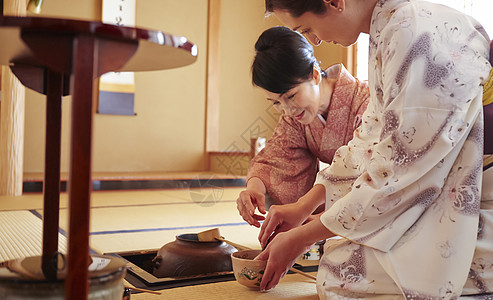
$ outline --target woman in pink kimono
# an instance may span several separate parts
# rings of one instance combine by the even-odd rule
[[[253,158],[248,172],[246,190],[240,193],[237,203],[238,209],[243,218],[251,225],[259,227],[263,216],[255,214],[255,208],[265,215],[265,193],[269,196],[274,204],[285,204],[295,202],[313,186],[318,169],[318,160],[330,164],[337,149],[351,140],[354,131],[361,122],[361,116],[366,108],[368,99],[368,84],[355,79],[341,64],[333,65],[324,71],[320,70],[318,63],[313,54],[313,48],[302,35],[285,27],[275,27],[267,30],[260,36],[255,46],[256,54],[252,67],[252,76],[254,85],[261,87],[266,93],[267,98],[282,115],[273,134],[262,151]]]
[[[260,289],[269,289],[275,286],[293,263],[315,241],[328,238],[323,256],[320,261],[317,282],[318,296],[323,299],[493,299],[493,167],[483,172],[483,118],[482,91],[491,69],[489,61],[490,41],[482,26],[471,17],[445,6],[412,0],[266,0],[267,10],[273,12],[288,27],[302,31],[312,42],[331,41],[347,46],[355,42],[361,32],[370,34],[369,69],[370,100],[361,125],[350,142],[337,150],[331,165],[319,173],[314,187],[295,203],[271,207],[262,226],[259,238],[262,245],[266,245],[272,233],[278,233],[257,258],[268,261]],[[304,219],[323,203],[327,206],[325,212],[317,219],[302,225]]]

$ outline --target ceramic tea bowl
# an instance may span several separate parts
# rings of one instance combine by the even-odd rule
[[[234,275],[238,283],[248,287],[258,288],[260,284],[266,265],[267,261],[257,260],[253,260],[262,250],[243,250],[232,253],[231,258]]]

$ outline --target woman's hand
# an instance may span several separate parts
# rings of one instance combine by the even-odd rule
[[[264,183],[257,177],[253,177],[248,180],[246,190],[242,191],[239,196],[237,200],[237,208],[239,213],[246,222],[251,225],[256,227],[260,227],[260,221],[265,219],[264,216],[255,214],[256,207],[261,214],[266,214],[265,205],[265,197],[266,189]]]
[[[251,225],[256,227],[260,227],[260,221],[265,219],[265,217],[254,213],[257,207],[259,212],[266,215],[265,206],[265,196],[263,193],[250,190],[247,189],[241,192],[237,200],[237,208],[239,213],[246,222]]]
[[[324,213],[322,212],[319,213],[310,215],[304,222],[303,224],[305,224],[311,221],[318,219],[320,219],[320,216]]]
[[[269,213],[262,224],[258,239],[259,239],[262,248],[265,248],[269,240],[271,240],[278,234],[299,226],[305,221],[307,217],[301,211],[300,204],[298,202],[294,203],[281,205],[272,205],[269,210]]]
[[[259,240],[263,248],[267,245],[268,241],[281,232],[287,231],[291,229],[299,226],[305,222],[309,217],[321,204],[325,202],[325,188],[321,185],[315,185],[314,187],[295,203],[280,205],[274,205],[270,207],[269,212],[262,225],[259,235]]]
[[[325,227],[320,220],[320,218],[317,218],[312,221],[304,225],[285,232],[280,233],[272,239],[263,252],[258,255],[256,259],[267,260],[267,264],[260,286],[260,290],[268,290],[276,286],[280,280],[294,264],[299,257],[307,251],[315,243],[321,240],[334,236],[334,234]]]
[[[268,290],[275,287],[281,279],[295,263],[300,256],[308,250],[309,246],[303,246],[305,245],[304,241],[295,240],[297,236],[291,231],[286,232],[282,232],[275,236],[264,251],[258,255],[256,259],[267,260],[267,264],[260,286],[260,290]]]

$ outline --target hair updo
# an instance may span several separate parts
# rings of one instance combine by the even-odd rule
[[[299,33],[283,26],[278,26],[265,30],[259,37],[255,45],[256,54],[251,68],[252,76],[252,82],[254,85],[276,94],[283,94],[297,85],[312,78],[314,65],[318,67],[318,62],[315,57],[312,45]]]
[[[286,11],[294,17],[296,18],[302,15],[307,12],[311,12],[315,14],[320,14],[325,13],[327,9],[325,4],[323,0],[302,0],[265,0],[266,14],[272,13],[275,10],[282,10]]]

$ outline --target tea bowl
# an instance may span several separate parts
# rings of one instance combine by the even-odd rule
[[[258,288],[262,279],[263,273],[264,273],[267,261],[261,260],[253,260],[262,250],[241,250],[231,254],[232,264],[234,275],[238,283],[248,287]]]

